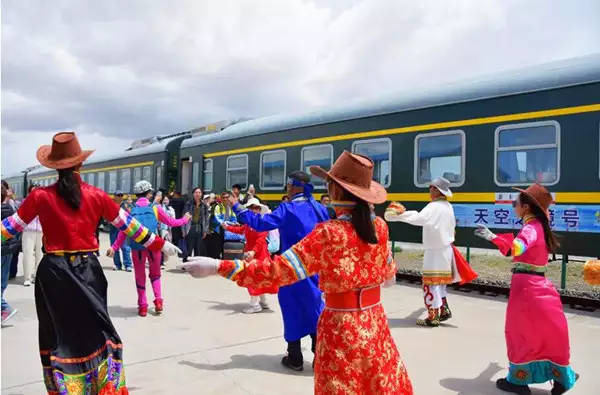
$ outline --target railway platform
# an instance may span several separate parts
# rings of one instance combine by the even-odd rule
[[[136,316],[136,293],[132,273],[113,271],[110,259],[103,257],[102,261],[109,283],[109,307],[111,315],[125,345],[124,354],[128,387],[132,395],[176,394],[255,395],[312,394],[313,385],[309,341],[305,343],[305,371],[300,373],[288,372],[279,363],[285,350],[280,312],[276,297],[270,296],[272,311],[245,316],[241,311],[248,301],[248,292],[221,278],[197,280],[175,270],[175,262],[171,258],[163,274],[164,314],[158,317],[151,314],[144,318]],[[417,395],[502,395],[493,385],[496,379],[505,375],[507,367],[504,334],[505,297],[495,298],[452,291],[449,297],[454,318],[438,328],[415,327],[415,320],[424,313],[420,286],[399,283],[383,291],[383,298],[393,335],[405,362]],[[6,395],[38,395],[45,394],[37,348],[37,324],[32,287],[24,287],[18,276],[8,287],[4,297],[20,311],[1,331],[2,359],[1,394]],[[597,369],[600,352],[600,312],[583,312],[566,309],[570,329],[572,365],[582,377],[569,395],[590,395],[599,393]],[[533,395],[549,394],[550,384],[533,386]],[[101,241],[104,250],[108,244],[108,237],[103,233]]]

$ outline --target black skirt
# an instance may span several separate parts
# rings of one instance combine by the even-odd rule
[[[38,267],[35,285],[35,297],[37,314],[39,323],[39,347],[45,383],[48,393],[53,395],[92,394],[106,395],[111,394],[127,395],[122,358],[123,347],[120,338],[109,317],[107,305],[107,281],[97,257],[92,253],[81,254],[45,255]]]

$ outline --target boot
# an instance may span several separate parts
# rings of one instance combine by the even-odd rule
[[[444,298],[442,298],[443,303],[441,308],[440,311],[440,322],[448,321],[451,317],[452,319],[452,314],[448,304],[447,299],[445,296]]]
[[[529,389],[528,385],[519,385],[513,384],[509,382],[504,378],[496,380],[496,384],[497,388],[505,392],[509,392],[514,393],[520,395],[527,395],[531,394],[531,390]]]
[[[141,317],[146,317],[147,315],[148,308],[147,305],[143,305],[145,306],[139,306],[138,311],[138,315]]]
[[[163,310],[163,300],[161,299],[157,299],[154,301],[155,307],[155,313],[158,315],[162,314]]]
[[[288,346],[287,355],[283,357],[281,362],[283,366],[292,370],[297,371],[303,371],[303,357],[301,349],[301,340],[296,340],[298,341],[288,342]]]
[[[551,391],[551,395],[561,395],[567,392],[568,391],[564,386],[564,385],[559,382],[555,380]],[[579,374],[576,374],[575,377],[575,381],[577,381],[579,377]]]
[[[425,320],[421,319],[417,320],[416,325],[421,326],[438,327],[440,324],[439,309],[429,308],[428,311],[428,316]]]

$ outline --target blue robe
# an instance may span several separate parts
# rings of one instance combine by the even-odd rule
[[[297,194],[290,202],[281,204],[272,213],[260,215],[244,208],[239,203],[233,207],[239,221],[258,231],[268,231],[279,228],[281,251],[285,251],[301,240],[311,232],[318,223],[329,219],[326,208],[312,198],[307,198],[302,194]],[[319,317],[324,307],[322,293],[318,287],[318,276],[316,275],[299,282],[279,288],[278,297],[282,312],[284,324],[284,337],[287,342],[293,342],[311,334],[315,334]]]

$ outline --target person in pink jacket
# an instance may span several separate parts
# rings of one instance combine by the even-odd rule
[[[161,289],[161,251],[153,252],[145,248],[132,240],[130,240],[131,251],[138,297],[138,315],[144,318],[147,314],[148,306],[145,287],[146,285],[146,274],[145,265],[147,260],[149,264],[149,277],[155,298],[154,302],[156,314],[161,314],[163,310],[163,301]],[[190,220],[191,216],[188,212],[183,218],[177,219],[171,217],[158,205],[152,205],[149,200],[153,192],[152,185],[146,181],[140,181],[134,185],[134,192],[137,196],[137,200],[131,211],[131,216],[148,228],[151,232],[158,233],[160,222],[171,227],[178,227],[186,224]],[[111,256],[120,249],[127,236],[122,232],[120,232],[115,242],[108,251],[107,255]]]

